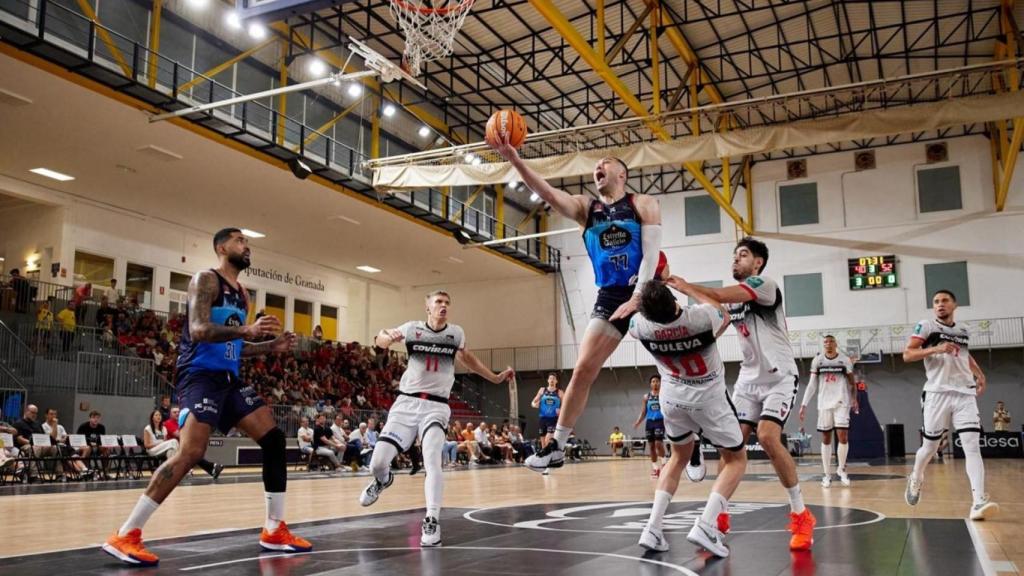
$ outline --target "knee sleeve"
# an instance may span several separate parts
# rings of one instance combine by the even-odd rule
[[[257,441],[262,450],[263,463],[262,470],[263,481],[266,491],[272,493],[282,493],[286,491],[287,477],[286,444],[285,435],[280,428],[274,427]]]
[[[375,445],[371,460],[370,467],[373,474],[378,480],[382,482],[386,480],[389,468],[392,461],[398,454],[398,449],[394,444],[386,442],[379,442]]]
[[[439,425],[432,425],[423,433],[422,444],[422,453],[424,465],[427,471],[428,475],[432,472],[432,468],[439,473],[441,468],[441,457],[445,442],[445,434],[443,428]]]
[[[966,457],[969,455],[980,455],[980,435],[976,432],[964,432],[959,433],[959,437],[963,451]]]

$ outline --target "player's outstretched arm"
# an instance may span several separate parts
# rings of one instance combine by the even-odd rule
[[[189,335],[194,342],[217,343],[240,339],[257,340],[267,335],[277,334],[281,330],[280,321],[272,315],[263,316],[252,325],[232,326],[219,324],[211,321],[212,307],[219,295],[220,286],[216,273],[209,270],[198,272],[191,280],[188,290]]]
[[[573,196],[564,191],[552,186],[528,166],[520,157],[516,149],[509,144],[507,133],[497,143],[492,145],[495,151],[511,164],[520,176],[523,182],[531,191],[536,193],[557,212],[563,216],[573,220],[583,226],[586,221],[586,210],[589,200],[583,196]]]
[[[275,339],[268,341],[255,343],[251,342],[243,342],[241,357],[256,356],[271,353],[283,353],[292,351],[296,348],[298,340],[298,336],[291,332],[284,332]]]
[[[734,303],[738,304],[748,302],[754,299],[754,296],[746,289],[738,285],[719,288],[709,287],[689,283],[679,276],[672,275],[666,280],[666,284],[680,292],[692,297],[698,301],[702,297],[713,299],[718,303]]]
[[[510,367],[508,367],[498,375],[493,372],[469,350],[461,349],[456,353],[457,360],[465,366],[469,370],[483,377],[496,384],[503,382],[514,376],[514,370]]]
[[[396,328],[397,329],[383,329],[374,337],[373,344],[378,347],[387,350],[392,344],[404,341],[404,335],[401,330]]]

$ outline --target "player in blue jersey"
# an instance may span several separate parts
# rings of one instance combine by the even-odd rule
[[[547,386],[540,388],[531,403],[532,408],[539,408],[539,436],[542,449],[547,446],[555,431],[562,402],[563,393],[558,387],[558,375],[552,372],[547,375]]]
[[[546,446],[526,460],[527,467],[538,472],[564,465],[564,446],[575,424],[585,408],[591,387],[603,365],[618,346],[628,329],[630,319],[636,311],[642,286],[655,276],[662,236],[660,206],[654,197],[626,193],[628,169],[622,160],[611,157],[602,158],[595,165],[593,175],[597,198],[584,195],[573,196],[552,186],[525,164],[505,137],[492,144],[496,151],[514,167],[523,182],[561,215],[583,226],[583,239],[593,267],[598,292],[594,308],[579,349],[577,362],[566,391],[553,438]]]
[[[661,385],[661,375],[655,374],[649,379],[650,393],[643,395],[643,405],[640,415],[634,424],[634,428],[645,422],[646,439],[650,454],[652,470],[651,477],[656,478],[660,476],[661,464],[665,454],[664,445],[665,425],[659,397]]]
[[[238,381],[241,357],[293,350],[297,341],[294,333],[281,333],[280,321],[275,316],[265,316],[247,326],[248,294],[238,281],[239,274],[251,265],[248,241],[237,228],[225,228],[214,236],[213,245],[219,260],[218,268],[196,273],[188,287],[188,308],[177,365],[175,386],[184,421],[180,431],[180,449],[155,471],[147,488],[124,525],[103,546],[103,550],[130,565],[151,566],[158,564],[158,557],[143,546],[142,527],[181,480],[204,456],[210,435],[215,427],[226,433],[235,426],[262,447],[263,475],[267,514],[259,544],[266,550],[286,552],[304,552],[312,549],[310,542],[291,534],[283,521],[287,471],[285,434],[276,425],[272,414],[251,385]]]

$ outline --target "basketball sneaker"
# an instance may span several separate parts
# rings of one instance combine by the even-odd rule
[[[379,497],[380,493],[385,489],[391,486],[394,480],[394,475],[390,470],[387,479],[383,484],[375,478],[374,478],[368,486],[362,492],[359,499],[362,506],[366,507],[375,503]]]
[[[842,486],[847,487],[851,486],[851,481],[846,471],[842,470],[838,472],[838,476]]]
[[[564,464],[564,452],[559,446],[557,441],[553,439],[545,447],[535,454],[530,456],[525,460],[525,464],[528,469],[537,472],[542,473],[549,468],[561,468]]]
[[[218,479],[224,469],[224,465],[219,463],[214,463],[212,473],[211,475],[214,480]]]
[[[731,528],[730,523],[730,517],[727,512],[723,512],[718,515],[717,520],[717,527],[719,531],[723,534],[728,534]]]
[[[421,529],[421,547],[435,547],[441,545],[441,532],[437,518],[431,517],[424,517]]]
[[[821,484],[823,488],[830,488],[832,482],[831,475],[824,475],[821,481]]]
[[[670,548],[669,543],[665,539],[661,530],[653,530],[650,526],[646,526],[641,535],[638,545],[648,550],[656,552],[667,552]]]
[[[907,486],[905,493],[905,500],[908,505],[914,506],[919,502],[922,486],[922,482],[918,480],[912,474],[908,476]]]
[[[790,542],[790,550],[810,550],[813,544],[813,529],[816,524],[816,520],[810,510],[805,508],[804,512],[798,514],[790,512],[790,517],[791,521],[788,529],[793,535]]]
[[[686,466],[685,472],[687,477],[691,482],[698,483],[705,479],[707,470],[702,451],[700,453],[700,460],[698,465],[694,466],[689,463]],[[694,449],[699,451],[699,444]]]
[[[149,567],[158,565],[159,558],[145,548],[141,535],[141,529],[135,528],[122,537],[116,531],[102,546],[103,551],[130,565]]]
[[[982,501],[973,505],[970,512],[970,519],[974,521],[979,521],[988,519],[993,517],[999,513],[1000,509],[999,505],[991,501],[990,500],[987,494],[983,496]]]
[[[687,536],[688,541],[707,550],[716,556],[724,558],[729,556],[729,549],[725,545],[722,533],[715,527],[697,519],[697,520]]]
[[[265,526],[261,534],[260,546],[266,550],[292,553],[301,552],[307,552],[313,549],[310,542],[300,537],[293,535],[287,527],[286,523],[282,521],[273,532],[268,531]]]

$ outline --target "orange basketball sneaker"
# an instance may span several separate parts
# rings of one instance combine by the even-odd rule
[[[270,532],[264,527],[260,540],[260,544],[264,549],[273,551],[294,552],[307,552],[313,549],[310,542],[300,537],[293,535],[288,529],[286,524],[282,521],[274,531]]]
[[[110,537],[102,547],[103,551],[115,557],[128,564],[139,566],[149,567],[158,565],[159,558],[145,548],[141,535],[141,529],[135,528],[122,537],[116,532]]]
[[[717,527],[719,531],[723,534],[729,533],[730,529],[730,517],[728,513],[724,512],[718,515],[717,520]]]
[[[810,510],[806,508],[801,514],[790,513],[791,522],[788,529],[793,535],[790,542],[790,550],[810,550],[813,544],[813,530],[816,524],[816,520]]]

